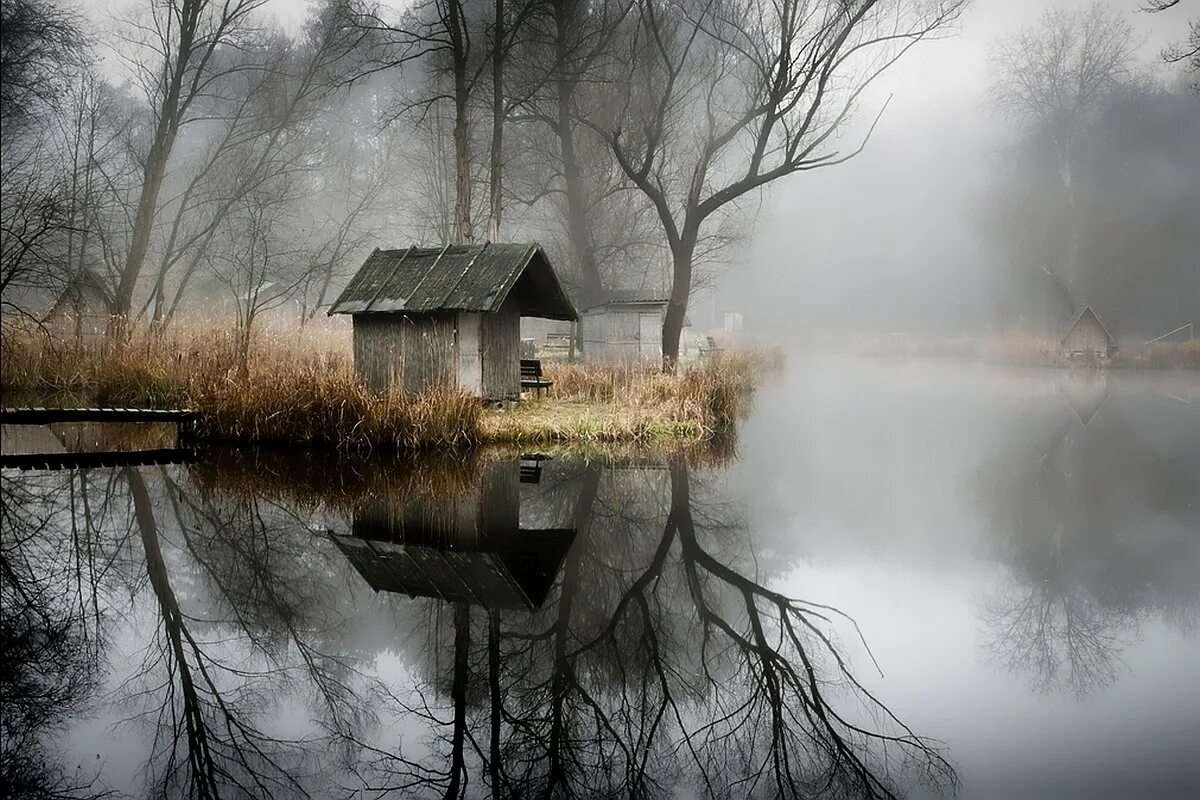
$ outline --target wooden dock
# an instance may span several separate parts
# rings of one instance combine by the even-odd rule
[[[56,408],[35,407],[31,408],[0,408],[0,424],[13,425],[46,425],[58,423],[103,422],[112,423],[175,423],[181,425],[193,425],[200,418],[200,413],[194,410],[176,409],[102,408]]]
[[[149,450],[63,453],[0,454],[0,468],[11,468],[23,470],[64,470],[77,469],[146,466],[195,462],[202,457],[202,451],[192,448],[163,448]]]
[[[0,425],[41,426],[69,423],[167,423],[177,425],[177,444],[184,442],[193,434],[200,415],[199,411],[184,409],[88,408],[9,407],[0,409]],[[178,447],[135,450],[0,454],[0,467],[27,470],[53,470],[152,465],[193,462],[201,457],[199,449],[183,446]]]

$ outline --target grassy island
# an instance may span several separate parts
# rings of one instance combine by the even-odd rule
[[[501,407],[488,406],[464,392],[377,393],[363,387],[355,377],[345,328],[265,329],[247,345],[214,326],[173,324],[166,332],[139,327],[117,346],[105,340],[55,336],[35,325],[9,322],[4,327],[1,379],[6,404],[76,404],[157,408],[186,407],[202,412],[198,438],[209,442],[286,444],[351,450],[404,449],[510,444],[706,441],[729,430],[748,407],[761,357],[733,354],[680,367],[676,374],[664,374],[653,365],[639,366],[545,363],[546,376],[555,383],[543,396]]]

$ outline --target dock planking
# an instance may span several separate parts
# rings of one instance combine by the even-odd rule
[[[182,425],[194,424],[200,417],[199,411],[184,409],[153,409],[96,407],[90,408],[69,408],[25,407],[21,408],[0,408],[0,424],[15,425],[46,425],[58,423],[97,422],[128,423],[165,423],[172,422]]]
[[[202,457],[202,451],[191,448],[163,448],[136,451],[85,452],[71,453],[0,454],[0,468],[27,470],[65,470],[110,467],[133,467],[196,462]]]

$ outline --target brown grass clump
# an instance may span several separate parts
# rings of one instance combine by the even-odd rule
[[[198,436],[213,441],[272,442],[344,449],[454,447],[478,442],[482,410],[477,400],[458,391],[438,391],[412,395],[395,392],[379,395],[361,386],[354,376],[347,346],[335,333],[281,332],[268,329],[254,339],[244,361],[233,336],[218,329],[177,325],[165,332],[140,327],[118,348],[104,341],[74,338],[57,339],[42,330],[8,323],[4,330],[2,379],[5,390],[45,396],[68,392],[89,402],[107,406],[194,408],[202,413]]]
[[[1026,331],[1015,330],[982,340],[979,347],[979,356],[985,361],[1013,366],[1066,366],[1068,362],[1061,354],[1061,348],[1058,342]]]
[[[749,410],[757,370],[750,356],[728,354],[694,365],[681,367],[676,374],[665,374],[657,364],[586,363],[582,364],[544,364],[545,375],[555,383],[542,399],[535,398],[508,412],[488,414],[484,421],[485,441],[541,443],[556,442],[602,443],[619,441],[706,440],[735,425]]]
[[[116,347],[101,338],[56,337],[34,325],[5,322],[1,379],[7,397],[22,394],[43,405],[49,396],[69,405],[194,408],[202,413],[197,435],[207,441],[274,443],[358,451],[468,446],[483,443],[703,441],[731,427],[747,412],[757,372],[769,361],[764,355],[727,353],[667,375],[656,365],[546,364],[546,375],[555,382],[550,392],[511,409],[485,410],[476,397],[453,390],[377,393],[363,387],[354,376],[348,327],[260,328],[243,356],[241,342],[228,330],[208,324],[173,323],[167,330],[137,327]]]
[[[1173,368],[1200,369],[1200,338],[1191,341],[1177,342],[1161,342],[1149,345],[1138,351],[1119,351],[1113,360],[1115,366],[1150,369],[1169,369]]]

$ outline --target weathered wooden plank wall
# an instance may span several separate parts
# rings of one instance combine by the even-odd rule
[[[483,375],[482,379],[483,397],[490,399],[518,399],[520,394],[520,316],[518,304],[511,296],[496,313],[484,315],[480,339]]]
[[[361,381],[372,390],[382,391],[392,384],[411,392],[454,386],[454,319],[452,313],[411,316],[392,314],[359,314],[354,316],[353,343],[355,370]]]
[[[610,306],[584,312],[583,322],[584,355],[588,361],[605,361],[634,362],[661,358],[661,332],[662,312],[641,307]],[[656,319],[655,325],[642,325],[642,318],[647,316]]]

